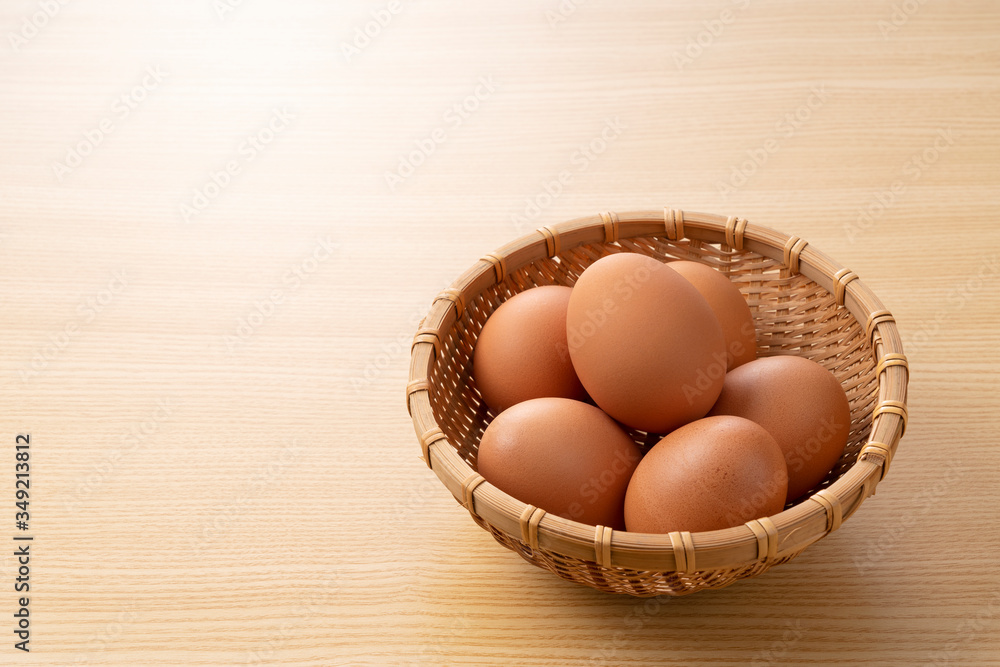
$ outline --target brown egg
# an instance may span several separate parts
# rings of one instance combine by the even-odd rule
[[[624,529],[623,506],[628,482],[641,457],[640,448],[614,421],[598,408],[581,402],[560,398],[539,398],[518,403],[496,417],[483,433],[478,452],[478,470],[486,480],[515,498],[567,519],[619,529]]]
[[[760,424],[774,437],[781,449],[787,463],[789,479],[787,501],[795,500],[822,481],[839,459],[848,440],[850,429],[850,408],[845,392],[836,377],[816,362],[798,356],[776,356],[754,360],[727,374],[723,390],[710,415],[738,415]]]
[[[566,330],[566,313],[572,289],[564,286],[541,286],[516,294],[497,308],[485,324],[476,342],[473,364],[473,380],[486,403],[496,414],[523,400],[542,397],[585,398],[585,392],[575,372],[567,351]]]
[[[690,261],[673,261],[667,265],[688,280],[708,302],[720,323],[725,338],[727,354],[727,371],[756,359],[756,333],[753,318],[746,300],[738,288],[721,272],[701,263]]]
[[[709,531],[740,525],[754,519],[775,514],[782,510],[787,488],[786,467],[779,447],[765,429],[747,419],[726,416],[704,418],[673,431],[655,444],[639,464],[628,487],[625,504],[626,530],[649,533],[665,533],[675,531]]]
[[[623,424],[646,431],[665,432],[706,415],[721,390],[727,364],[723,331],[709,304],[688,281],[656,259],[636,253],[619,253],[599,259],[583,272],[573,290],[567,315],[567,340],[572,361],[581,382],[598,406]]]

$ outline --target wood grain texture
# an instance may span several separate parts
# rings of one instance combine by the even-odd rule
[[[66,3],[44,20],[35,0],[9,0],[0,10],[0,283],[1,439],[8,454],[0,498],[11,498],[0,542],[13,536],[13,443],[16,433],[32,434],[32,652],[13,650],[14,558],[0,557],[1,664],[184,665],[952,664],[1000,664],[1000,576],[998,391],[1000,143],[1000,8],[993,2],[555,2],[407,2],[358,54],[343,49],[386,3],[211,1]],[[803,238],[857,272],[895,314],[910,359],[909,426],[887,479],[851,520],[795,561],[727,589],[675,600],[633,600],[574,586],[524,563],[476,527],[422,463],[403,400],[410,338],[435,293],[485,253],[535,227],[603,210],[665,206],[741,216]],[[392,188],[385,177],[430,140],[434,152]],[[84,141],[78,167],[58,169]],[[885,519],[902,516],[907,528],[888,533]]]

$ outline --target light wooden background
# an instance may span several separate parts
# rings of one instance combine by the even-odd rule
[[[344,50],[387,3],[254,0],[176,0],[160,3],[5,0],[0,11],[0,360],[2,364],[0,545],[14,536],[13,443],[17,433],[32,434],[31,654],[13,650],[14,557],[0,556],[0,664],[635,665],[1000,664],[999,333],[1000,6],[992,2],[573,1],[480,3],[406,0],[362,50]],[[601,594],[558,579],[523,562],[476,527],[422,463],[404,402],[410,338],[434,294],[486,252],[539,226],[593,212],[663,206],[740,215],[803,238],[858,272],[896,315],[911,359],[910,426],[888,478],[854,518],[792,563],[722,591],[650,602]],[[435,151],[392,190],[385,177],[430,137]],[[221,188],[209,184],[231,161],[240,171]],[[183,215],[197,191],[210,195],[197,215]]]

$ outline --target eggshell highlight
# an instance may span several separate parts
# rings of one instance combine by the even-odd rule
[[[581,402],[560,398],[539,398],[518,403],[499,415],[489,424],[480,441],[477,460],[478,470],[486,480],[515,498],[559,516],[589,524],[624,529],[624,500],[629,481],[641,458],[640,448],[614,421],[598,408]]]
[[[585,398],[585,392],[577,376],[568,353],[566,337],[566,315],[572,289],[564,286],[541,286],[516,294],[498,307],[487,320],[477,340],[473,357],[473,380],[486,403],[496,414],[521,401],[543,397],[559,397],[581,400]]]
[[[637,468],[628,487],[625,504],[625,520],[628,531],[648,533],[666,533],[674,531],[710,531],[740,525],[750,520],[775,514],[782,510],[787,489],[786,466],[778,445],[764,428],[748,420],[737,417],[724,416],[704,418],[677,429],[660,440],[646,455]]]
[[[756,334],[753,316],[746,300],[738,288],[721,272],[705,264],[689,261],[673,261],[666,265],[681,275],[693,285],[710,305],[720,324],[725,338],[727,358],[727,371],[756,359]]]
[[[615,419],[628,426],[650,432],[666,432],[706,415],[721,391],[727,364],[724,334],[708,303],[686,279],[657,260],[637,253],[617,253],[597,260],[583,272],[573,289],[567,313],[567,339],[570,357],[582,384],[598,406]]]
[[[804,357],[785,355],[756,359],[728,373],[719,399],[710,415],[734,415],[748,419],[762,426],[774,437],[781,449],[787,464],[789,481],[787,501],[795,500],[821,482],[839,460],[849,437],[851,419],[849,402],[841,385],[835,376],[819,364]]]

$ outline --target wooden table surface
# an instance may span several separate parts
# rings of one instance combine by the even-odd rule
[[[1000,6],[986,0],[807,3],[750,0],[693,2],[547,0],[543,2],[176,0],[160,3],[5,0],[0,11],[0,282],[3,470],[0,574],[1,664],[89,665],[594,665],[1000,664],[1000,467],[998,349],[1000,342],[1000,187]],[[597,593],[531,567],[476,527],[422,462],[404,402],[410,338],[435,294],[485,253],[537,227],[599,211],[663,207],[738,215],[804,238],[857,272],[896,315],[910,361],[910,425],[888,477],[856,516],[793,562],[721,591],[647,601]],[[15,649],[17,612],[15,536],[30,536],[30,654]],[[15,437],[30,433],[30,528],[15,528]]]

